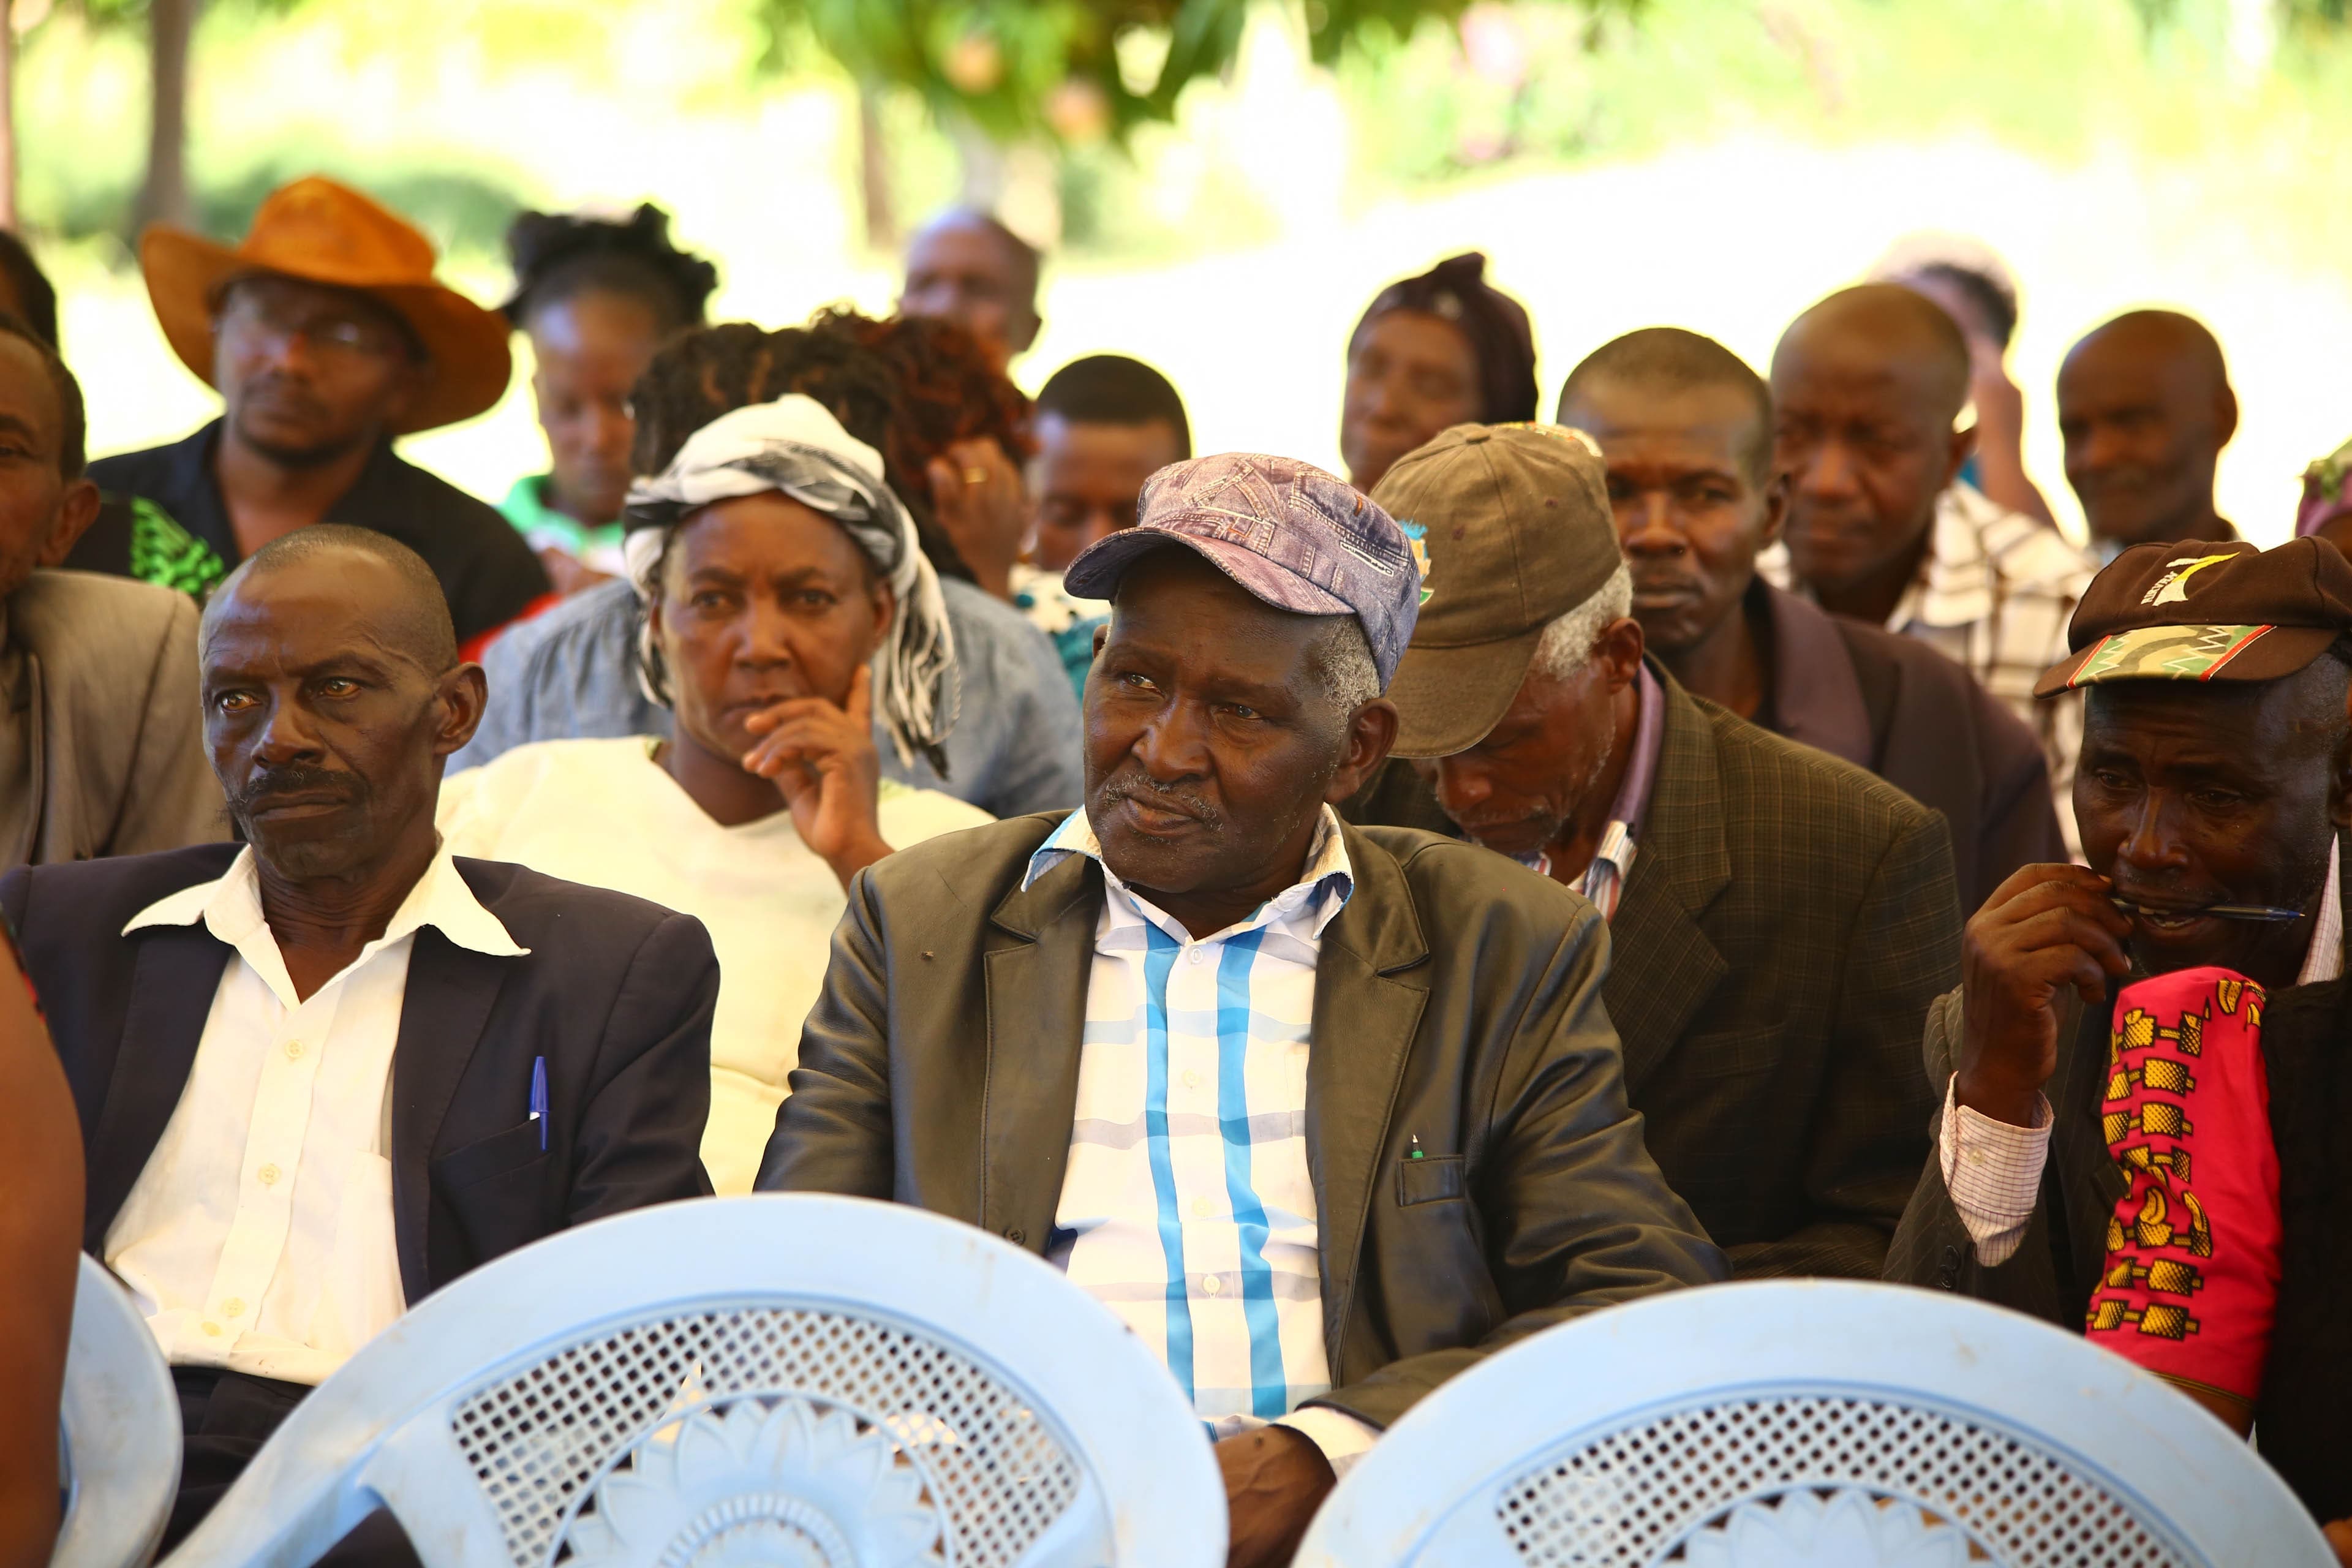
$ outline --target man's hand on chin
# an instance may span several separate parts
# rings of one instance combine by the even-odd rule
[[[1328,1460],[1313,1442],[1296,1429],[1274,1425],[1216,1442],[1214,1449],[1225,1487],[1230,1516],[1228,1568],[1280,1568],[1289,1563],[1318,1508],[1337,1481]]]

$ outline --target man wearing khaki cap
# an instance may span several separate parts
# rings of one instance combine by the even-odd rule
[[[2352,1516],[2352,1359],[2342,1328],[2352,1289],[2352,1173],[2343,1149],[2352,1105],[2340,844],[2352,812],[2352,566],[2326,542],[2305,537],[2263,552],[2242,542],[2153,542],[2127,548],[2093,579],[2070,625],[2068,656],[2042,676],[2039,695],[2084,694],[2084,727],[2073,797],[2088,865],[2032,865],[2012,875],[1968,924],[1966,981],[1931,1008],[1923,1044],[1939,1133],[1887,1260],[1886,1278],[1992,1300],[2078,1331],[2114,1276],[2109,1256],[2125,1224],[2156,1242],[2168,1219],[2209,1229],[2171,1300],[2144,1270],[2150,1300],[2188,1309],[2179,1347],[2189,1365],[2218,1346],[2268,1337],[2252,1388],[2209,1373],[2184,1378],[2225,1420],[2259,1426],[2263,1455],[2322,1521]],[[2177,1083],[2182,1152],[2169,1152],[2169,1215],[2133,1180],[2150,1162],[2123,1104],[2147,1078],[2141,1060],[2113,1055],[2116,997],[2125,984],[2193,971],[2252,981],[2268,1086],[2235,1084],[2207,1059]]]
[[[1227,453],[1163,468],[1146,484],[1138,523],[1091,544],[1068,568],[1071,591],[1113,605],[1087,685],[1084,807],[1000,822],[906,848],[857,874],[757,1184],[913,1203],[986,1227],[1054,1262],[1157,1350],[1213,1434],[1230,1499],[1232,1568],[1286,1563],[1332,1478],[1419,1399],[1487,1352],[1580,1313],[1664,1289],[1721,1279],[1724,1262],[1643,1151],[1601,994],[1607,939],[1586,904],[1466,845],[1422,832],[1349,827],[1331,812],[1387,754],[1397,711],[1381,696],[1411,635],[1421,591],[1416,553],[1391,517],[1328,473],[1284,458]]]
[[[184,364],[224,396],[225,416],[177,443],[93,462],[89,475],[102,489],[148,501],[123,529],[86,533],[66,565],[134,576],[203,595],[250,553],[298,528],[328,521],[364,527],[393,536],[424,558],[443,587],[461,644],[510,621],[551,590],[540,561],[493,508],[394,455],[392,438],[477,416],[499,401],[510,375],[507,322],[436,279],[433,246],[413,226],[357,191],[316,176],[295,181],[265,199],[246,237],[234,248],[172,227],[152,227],[141,240],[141,262],[160,327]]]
[[[1471,838],[1584,894],[1610,921],[1612,959],[1603,994],[1622,1040],[1627,1090],[1655,1160],[1742,1275],[1822,1274],[1876,1278],[1915,1176],[1931,1099],[1917,1059],[1916,1036],[1929,1003],[1958,978],[1959,921],[1948,837],[1942,818],[1860,769],[1774,735],[1686,692],[1644,655],[1598,452],[1579,431],[1525,425],[1457,426],[1396,463],[1374,493],[1427,555],[1426,602],[1390,694],[1400,713],[1396,753],[1417,759],[1441,805]]]

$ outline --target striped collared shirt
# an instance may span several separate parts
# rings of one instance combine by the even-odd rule
[[[1966,483],[1955,483],[1939,499],[1919,572],[1886,621],[1886,630],[1925,640],[1967,668],[1993,698],[2011,708],[2040,739],[2046,758],[2059,819],[2069,852],[2080,858],[2080,844],[2072,805],[2072,786],[2082,735],[2082,699],[2079,691],[2037,700],[2032,689],[2042,672],[2068,654],[2067,625],[2095,570],[2094,563],[2052,527],[1994,503]],[[1785,550],[1777,547],[1758,564],[1780,587],[1792,587]]]
[[[1220,1438],[1284,1417],[1330,1386],[1319,1287],[1318,1213],[1305,1140],[1309,1036],[1321,933],[1351,895],[1353,876],[1335,816],[1327,805],[1300,880],[1232,926],[1199,941],[1103,867],[1105,897],[1094,941],[1069,1159],[1047,1257],[1159,1351],[1199,1415]],[[1073,853],[1102,859],[1084,810],[1072,813],[1033,855],[1024,886]],[[1339,1461],[1328,1426],[1357,1426],[1351,1418],[1318,1409],[1292,1421]]]

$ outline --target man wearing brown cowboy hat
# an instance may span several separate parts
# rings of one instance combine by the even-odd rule
[[[162,226],[146,231],[141,247],[142,268],[163,335],[190,370],[223,394],[226,414],[180,443],[99,460],[89,472],[103,489],[151,500],[185,529],[167,544],[90,539],[68,565],[154,578],[204,590],[260,546],[304,526],[330,521],[393,535],[425,558],[444,588],[460,639],[467,642],[519,616],[551,587],[539,560],[493,508],[394,455],[393,437],[474,417],[498,401],[511,374],[506,322],[434,279],[435,250],[420,231],[362,194],[320,177],[306,177],[270,194],[236,248]],[[145,561],[161,547],[186,559]]]

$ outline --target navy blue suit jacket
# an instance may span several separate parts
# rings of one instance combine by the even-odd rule
[[[467,1270],[572,1224],[710,1191],[698,1154],[709,1099],[709,1040],[719,976],[711,943],[698,921],[628,896],[558,880],[511,864],[457,858],[454,864],[477,899],[530,953],[501,958],[458,947],[427,926],[415,939],[392,1070],[394,1198],[402,1285],[411,1305]],[[240,846],[222,843],[156,854],[16,869],[0,879],[0,909],[13,926],[78,1105],[87,1166],[85,1247],[94,1255],[156,1146],[187,1081],[212,1001],[232,951],[202,923],[121,931],[134,915],[166,895],[223,875]],[[545,1058],[549,1107],[545,1137],[529,1116],[534,1058]]]

